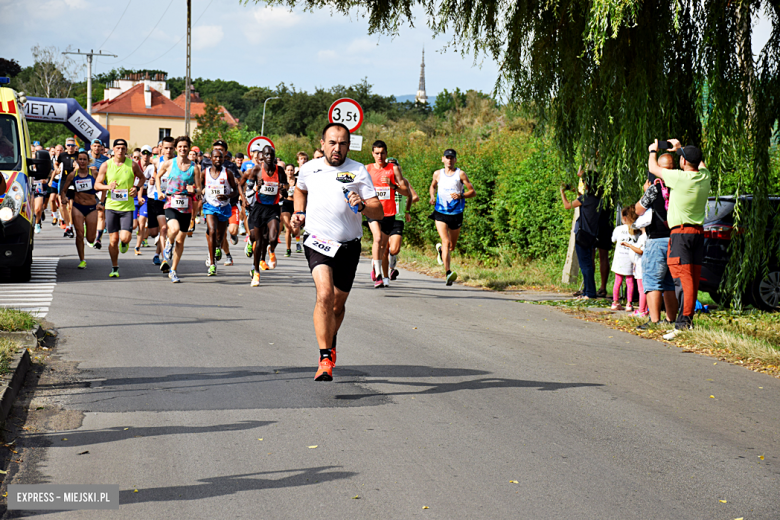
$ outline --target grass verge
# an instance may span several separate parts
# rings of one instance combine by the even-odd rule
[[[38,322],[30,313],[15,309],[0,308],[0,331],[6,331],[10,332],[25,331],[29,330],[36,326]]]
[[[13,356],[19,348],[18,344],[11,340],[6,338],[0,338],[0,374],[5,374],[10,372],[10,363]]]
[[[591,311],[588,307],[602,306],[590,301],[587,305],[571,300],[560,302],[528,302],[541,303],[557,307],[568,314],[588,321],[601,323],[612,328],[646,338],[673,344],[687,352],[698,353],[780,378],[780,314],[751,310],[741,312],[727,311],[715,311],[697,314],[694,320],[694,328],[681,335],[673,342],[665,342],[662,337],[671,327],[667,325],[654,326],[646,331],[637,331],[636,326],[646,322],[648,318],[637,318],[624,313],[614,313]]]

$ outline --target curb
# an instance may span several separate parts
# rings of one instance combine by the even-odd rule
[[[39,325],[35,328],[27,331],[17,332],[0,331],[0,338],[6,338],[16,342],[21,346],[27,348],[33,348],[37,346],[39,340],[45,336],[45,330]]]
[[[23,348],[14,354],[10,362],[11,371],[0,378],[0,423],[4,423],[11,409],[17,395],[24,382],[27,372],[31,365],[31,358],[28,349],[28,344],[23,342]],[[37,346],[38,336],[42,337],[45,333],[39,325],[38,328],[31,331],[16,333],[4,333],[0,336],[5,337],[21,342],[33,339],[32,347]]]

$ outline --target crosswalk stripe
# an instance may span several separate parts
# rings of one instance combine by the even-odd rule
[[[56,283],[57,270],[59,258],[44,257],[40,258],[34,256],[31,271],[31,280],[27,283],[18,283],[0,284],[0,308],[13,308],[23,310],[41,318],[45,317],[49,310],[49,306],[53,300],[53,294]]]

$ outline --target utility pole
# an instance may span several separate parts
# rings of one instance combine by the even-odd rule
[[[87,105],[86,109],[88,114],[92,115],[92,66],[93,56],[119,57],[117,55],[109,54],[105,54],[100,51],[96,53],[92,50],[89,52],[81,53],[79,48],[76,52],[68,51],[61,53],[64,55],[70,54],[77,55],[85,55],[87,58],[88,71],[87,86]]]
[[[190,112],[191,90],[191,73],[190,69],[191,63],[191,0],[187,0],[187,33],[186,56],[185,104],[185,135],[190,136]]]
[[[264,104],[262,120],[261,131],[261,135],[264,136],[264,123],[265,117],[266,105],[269,100],[278,99],[280,99],[280,97],[270,97],[265,100]]]

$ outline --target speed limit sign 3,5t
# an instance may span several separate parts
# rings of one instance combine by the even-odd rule
[[[330,107],[328,116],[331,123],[339,123],[344,124],[352,133],[362,125],[364,117],[363,110],[359,103],[352,99],[348,98],[343,98],[334,102]]]

